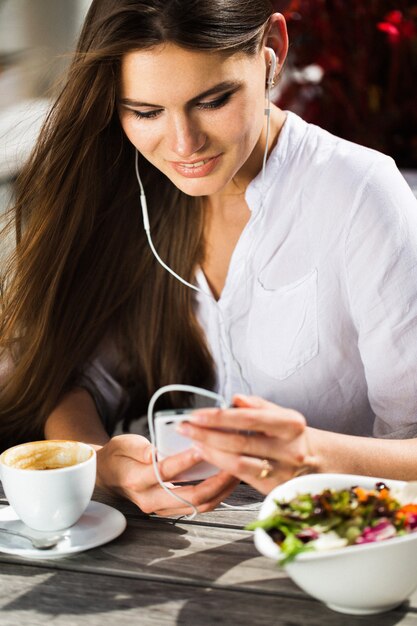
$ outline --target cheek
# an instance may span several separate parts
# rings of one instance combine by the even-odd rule
[[[120,121],[122,128],[130,142],[144,155],[155,150],[159,142],[158,133],[154,122],[152,128],[148,130],[144,124],[140,125],[133,115],[120,115]]]
[[[264,122],[264,103],[248,101],[236,110],[232,118],[227,121],[223,126],[222,133],[224,140],[242,146],[242,148],[247,145],[252,146],[257,141],[262,130]]]

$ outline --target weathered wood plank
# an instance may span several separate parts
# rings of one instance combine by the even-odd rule
[[[111,574],[118,576],[142,577],[159,580],[193,582],[200,585],[227,586],[240,586],[250,589],[276,593],[278,579],[284,593],[290,591],[303,596],[287,578],[286,574],[271,561],[259,555],[253,544],[252,534],[246,531],[213,527],[173,524],[168,521],[159,519],[132,519],[122,536],[110,543],[90,551],[51,561],[45,561],[45,567]],[[0,553],[0,562],[26,562],[16,557]]]
[[[196,587],[192,585],[180,585],[64,571],[49,572],[41,568],[18,565],[3,565],[0,577],[0,621],[3,626],[20,626],[24,624],[35,626],[90,626],[95,625],[106,626],[139,624],[143,626],[199,625],[228,624],[250,625],[299,626],[391,626],[398,623],[404,626],[417,626],[417,616],[414,612],[407,613],[407,606],[400,607],[394,611],[376,616],[356,618],[335,613],[313,600],[277,597],[237,591]]]

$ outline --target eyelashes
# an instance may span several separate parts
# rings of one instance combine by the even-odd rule
[[[216,109],[220,108],[226,104],[230,99],[232,95],[232,92],[227,92],[215,100],[214,100],[207,102],[200,103],[198,104],[198,108],[206,110],[207,109]]]
[[[152,119],[157,117],[162,111],[162,109],[158,110],[154,110],[146,112],[143,112],[132,110],[131,111],[134,116],[139,119]]]
[[[201,110],[209,110],[218,109],[222,107],[227,104],[234,92],[228,92],[216,99],[206,102],[197,103],[196,107]],[[159,116],[163,111],[163,109],[155,109],[155,110],[144,112],[131,110],[131,111],[137,119],[153,119]]]

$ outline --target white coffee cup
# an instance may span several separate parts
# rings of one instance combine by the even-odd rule
[[[75,524],[82,515],[90,502],[96,480],[96,452],[90,445],[74,441],[47,440],[26,443],[10,448],[0,455],[0,474],[5,494],[11,506],[20,519],[30,528],[42,531],[53,531],[65,529]]]

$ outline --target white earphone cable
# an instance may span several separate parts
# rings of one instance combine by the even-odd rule
[[[138,151],[135,149],[135,167],[136,175],[140,188],[140,200],[142,211],[144,229],[147,236],[148,242],[153,254],[157,260],[162,266],[167,271],[183,284],[196,291],[203,293],[208,296],[210,295],[191,283],[187,281],[180,276],[165,263],[160,257],[154,246],[150,232],[150,225],[147,207],[146,197],[139,171],[138,158]]]
[[[138,151],[135,149],[135,169],[136,175],[140,188],[140,199],[144,228],[151,251],[161,266],[179,281],[183,284],[209,298],[212,303],[216,306],[216,310],[220,317],[228,341],[225,341],[221,334],[221,340],[227,351],[231,359],[234,363],[238,372],[241,384],[246,393],[250,393],[250,387],[243,374],[241,366],[234,354],[231,347],[231,340],[229,335],[224,317],[223,312],[218,305],[212,294],[188,282],[179,275],[162,260],[154,246],[151,235],[146,196],[144,190],[143,184],[139,173],[138,156]]]
[[[181,391],[193,393],[216,400],[224,409],[228,406],[222,395],[211,391],[189,385],[175,384],[163,386],[153,394],[149,403],[147,416],[152,448],[152,461],[156,477],[160,485],[169,495],[185,505],[190,506],[193,511],[191,515],[183,516],[183,519],[192,520],[198,513],[197,507],[176,493],[165,484],[160,474],[156,455],[155,434],[153,420],[153,414],[155,403],[160,396],[170,391]],[[150,225],[145,192],[139,171],[138,153],[135,149],[135,168],[136,176],[140,189],[140,201],[144,228],[151,251],[160,265],[180,282],[190,288],[207,296],[217,305],[213,295],[205,291],[182,278],[161,259],[153,244],[150,232]],[[267,105],[264,112],[267,118],[265,148],[263,157],[261,181],[261,189],[264,189],[265,172],[268,150],[270,127],[270,88],[271,84],[270,73],[268,77],[266,93]],[[236,359],[232,351],[230,338],[221,309],[217,307],[229,342],[223,342],[236,366],[243,386],[250,390],[250,386],[244,377],[240,364]],[[222,502],[221,506],[228,509],[237,510],[255,510],[259,508],[259,504],[240,506],[230,505]],[[260,213],[264,204],[262,198]]]
[[[262,191],[264,189],[265,179],[265,172],[267,159],[269,142],[270,126],[271,101],[270,96],[270,90],[268,87],[266,91],[267,106],[265,109],[265,114],[267,118],[265,145],[266,145],[263,156],[262,170],[261,187]]]
[[[171,391],[180,391],[192,393],[212,399],[218,402],[222,408],[226,408],[227,404],[222,396],[214,392],[201,388],[189,385],[177,384],[171,384],[159,388],[152,396],[148,406],[147,418],[150,435],[150,440],[152,444],[152,462],[156,477],[161,487],[171,496],[180,502],[192,508],[193,512],[191,515],[183,516],[183,519],[192,520],[198,514],[198,510],[196,506],[176,493],[166,485],[161,477],[156,456],[156,449],[155,432],[153,420],[153,413],[155,404],[160,396]]]

